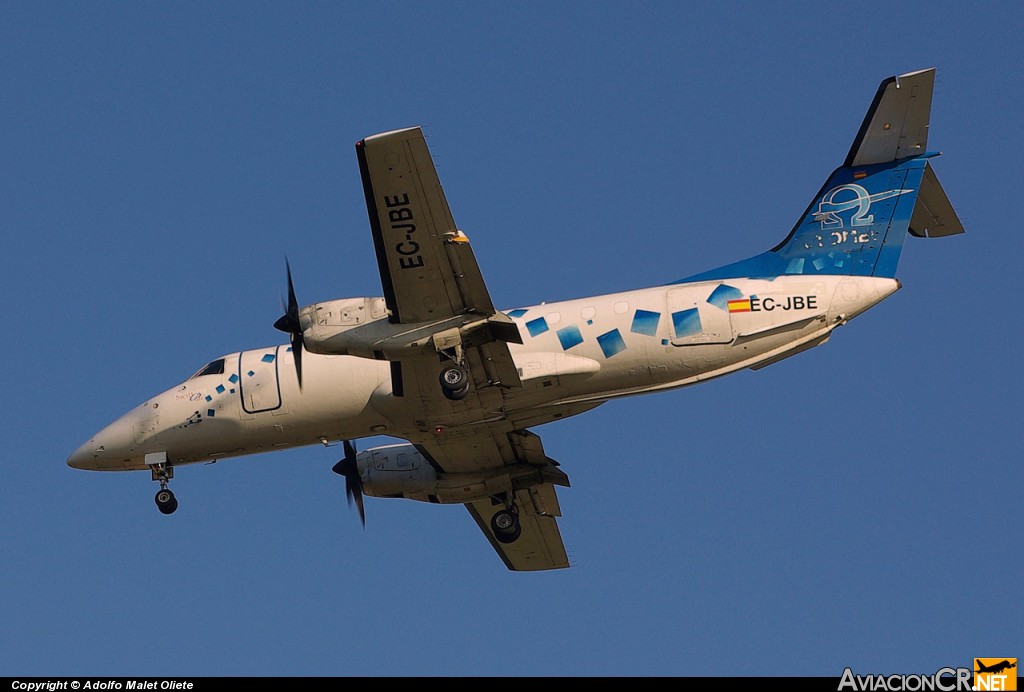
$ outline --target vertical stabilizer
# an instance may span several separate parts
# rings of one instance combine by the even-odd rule
[[[938,155],[926,151],[935,70],[927,69],[886,79],[881,83],[844,163],[829,176],[789,235],[769,252],[682,280],[707,280],[734,277],[765,277],[818,274],[893,277],[908,229],[916,236],[935,237],[963,232],[963,228],[927,160]]]

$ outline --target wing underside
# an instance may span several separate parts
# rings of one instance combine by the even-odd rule
[[[366,202],[387,309],[391,323],[416,325],[434,331],[433,340],[437,352],[459,353],[478,388],[490,386],[519,387],[521,383],[507,343],[523,343],[517,327],[512,320],[495,309],[467,236],[459,230],[452,215],[421,129],[415,127],[374,135],[359,142],[356,146]],[[396,372],[423,366],[424,358],[403,358],[407,363]],[[400,397],[409,389],[402,382],[393,391]],[[429,368],[436,377],[436,366]]]
[[[515,571],[534,571],[566,568],[570,566],[556,521],[560,513],[554,485],[545,484],[517,491],[516,503],[519,508],[519,517],[522,533],[514,543],[503,543],[497,540],[491,528],[491,517],[502,507],[486,500],[465,504],[468,510],[487,539],[509,569]]]
[[[473,500],[464,504],[492,546],[510,570],[529,571],[564,568],[570,566],[555,517],[561,516],[555,485],[569,486],[568,478],[544,452],[540,437],[526,429],[502,433],[498,425],[481,424],[472,429],[448,435],[435,436],[416,443],[417,449],[441,473],[472,473],[485,475],[489,497]],[[521,534],[514,542],[504,543],[497,538],[491,525],[493,514],[512,503],[518,510]]]
[[[431,323],[466,312],[492,316],[495,311],[468,239],[457,229],[421,129],[415,127],[367,137],[356,145],[368,211],[385,298],[393,323]]]

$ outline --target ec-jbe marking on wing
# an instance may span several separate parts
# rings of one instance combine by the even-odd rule
[[[844,164],[831,174],[785,239],[769,251],[668,284],[608,295],[522,307],[503,313],[494,308],[472,249],[453,218],[419,127],[369,136],[355,146],[384,296],[332,300],[299,307],[288,270],[288,311],[274,325],[291,336],[291,345],[233,353],[213,361],[186,381],[150,399],[93,436],[67,459],[72,467],[99,470],[148,470],[161,487],[155,499],[161,512],[172,513],[178,504],[168,485],[179,465],[343,439],[344,458],[333,467],[364,518],[364,496],[462,504],[509,570],[541,570],[569,566],[557,520],[561,514],[556,487],[568,488],[569,478],[530,428],[588,411],[611,398],[686,386],[745,368],[758,369],[826,342],[837,328],[898,290],[895,272],[906,236],[933,237],[964,231],[934,172],[926,146],[934,69],[883,80]],[[401,439],[402,443],[357,451],[352,439],[382,434]]]
[[[423,257],[419,253],[420,247],[419,243],[413,240],[416,229],[415,221],[408,193],[401,193],[393,196],[385,196],[384,200],[392,238],[400,238],[394,248],[399,257],[399,265],[401,269],[411,269],[423,266]]]

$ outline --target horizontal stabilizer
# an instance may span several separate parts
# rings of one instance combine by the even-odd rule
[[[911,218],[909,232],[916,237],[940,237],[964,233],[964,228],[945,192],[937,178],[929,162],[925,168],[918,198]]]

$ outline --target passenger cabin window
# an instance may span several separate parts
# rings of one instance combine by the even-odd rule
[[[193,379],[207,375],[218,375],[224,373],[225,359],[218,359],[208,364],[188,379]]]

